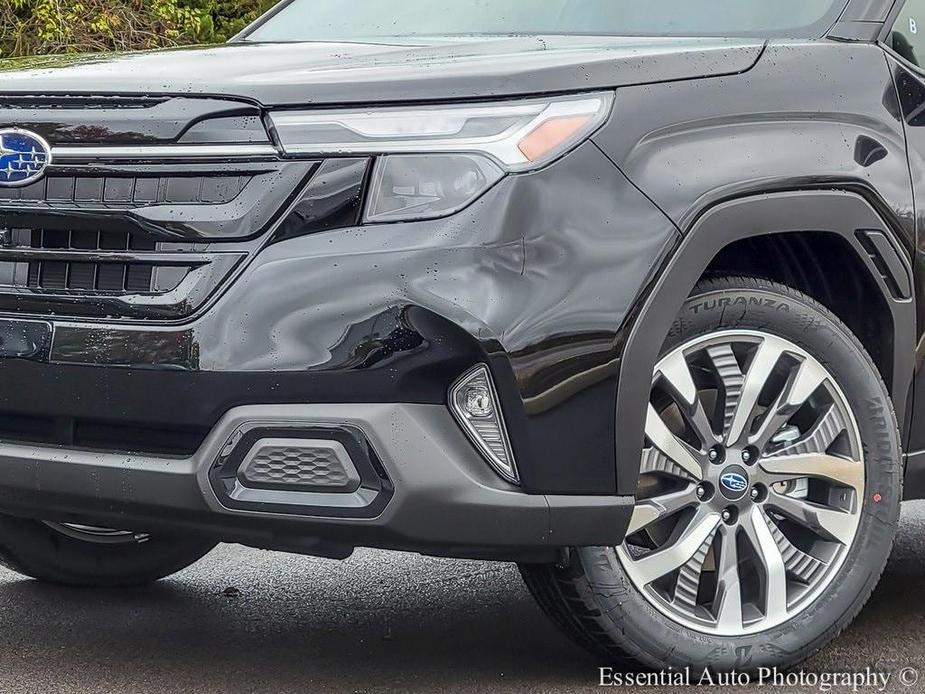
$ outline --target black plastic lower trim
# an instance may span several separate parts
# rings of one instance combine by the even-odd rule
[[[554,561],[561,547],[621,543],[633,511],[634,498],[609,495],[531,495],[500,479],[471,445],[444,405],[373,403],[315,404],[241,406],[226,413],[193,457],[174,458],[0,443],[0,513],[36,519],[80,523],[146,532],[186,532],[266,548],[337,557],[347,556],[358,545],[442,556],[520,561]],[[332,508],[317,506],[230,508],[222,485],[250,449],[249,440],[282,433],[289,440],[301,430],[306,438],[335,437],[346,448],[363,483],[357,493],[371,491],[366,507],[343,508],[335,491],[316,495]],[[218,490],[210,473],[217,473]]]
[[[905,473],[903,491],[903,500],[905,501],[925,499],[925,451],[917,451],[906,455],[905,460]]]
[[[242,425],[233,435],[228,445],[209,470],[210,484],[220,503],[226,508],[235,510],[322,517],[372,518],[380,514],[392,496],[394,489],[384,468],[362,431],[354,427],[299,427],[265,424]],[[238,478],[239,469],[253,446],[261,440],[273,438],[329,440],[336,441],[343,445],[360,476],[360,488],[374,498],[370,503],[359,508],[342,506],[290,505],[248,502],[235,499],[231,494]],[[330,498],[346,496],[342,494],[325,494]]]

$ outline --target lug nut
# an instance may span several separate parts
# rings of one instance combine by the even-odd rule
[[[741,457],[743,461],[743,462],[748,463],[751,459],[751,453],[747,449],[742,451]]]
[[[751,500],[756,503],[763,503],[768,498],[768,489],[764,484],[758,483],[751,489],[750,496]]]
[[[696,491],[697,497],[702,499],[706,494],[706,489],[702,486],[698,486],[697,490]]]
[[[724,510],[722,513],[722,519],[724,522],[728,522],[732,519],[732,515],[729,510]]]
[[[710,460],[712,461],[716,461],[717,460],[719,456],[718,452],[715,448],[710,450],[708,455]]]

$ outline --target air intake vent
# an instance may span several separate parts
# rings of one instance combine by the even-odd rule
[[[131,177],[125,176],[117,177],[71,176],[51,175],[25,187],[0,189],[0,205],[6,203],[55,207],[74,205],[104,209],[153,205],[176,204],[226,204],[238,197],[252,178],[246,175]]]
[[[213,287],[237,265],[244,256],[242,252],[198,253],[202,245],[188,242],[163,242],[153,235],[139,231],[44,228],[0,228],[0,303],[4,309],[25,312],[102,316],[175,317],[186,314],[204,298],[205,287]]]
[[[20,187],[0,187],[0,313],[44,317],[113,320],[175,321],[194,315],[263,243],[262,239],[321,165],[319,161],[284,161],[270,139],[259,107],[227,98],[187,97],[157,97],[13,96],[0,100],[0,121],[43,137],[52,148],[52,161],[40,178]]]
[[[28,287],[45,290],[77,290],[93,292],[146,293],[153,291],[154,265],[140,262],[140,257],[133,262],[89,262],[54,260],[38,260],[29,262]],[[29,232],[31,248],[46,251],[76,251],[87,252],[90,257],[94,251],[155,251],[158,245],[154,239],[124,232],[98,231],[33,230]],[[18,232],[17,236],[22,239],[22,232]]]
[[[295,439],[269,439],[258,442],[249,454],[242,466],[240,474],[245,484],[253,487],[289,489],[306,491],[353,492],[359,487],[360,479],[343,445],[335,441]]]

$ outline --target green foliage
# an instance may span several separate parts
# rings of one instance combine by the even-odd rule
[[[278,0],[0,0],[0,58],[51,54],[138,50],[189,44],[216,43],[226,41]]]

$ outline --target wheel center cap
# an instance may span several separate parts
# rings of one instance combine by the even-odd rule
[[[742,467],[738,465],[730,465],[723,470],[720,476],[720,482],[719,487],[722,494],[725,498],[731,501],[737,501],[744,497],[748,490],[750,483],[748,472]]]

